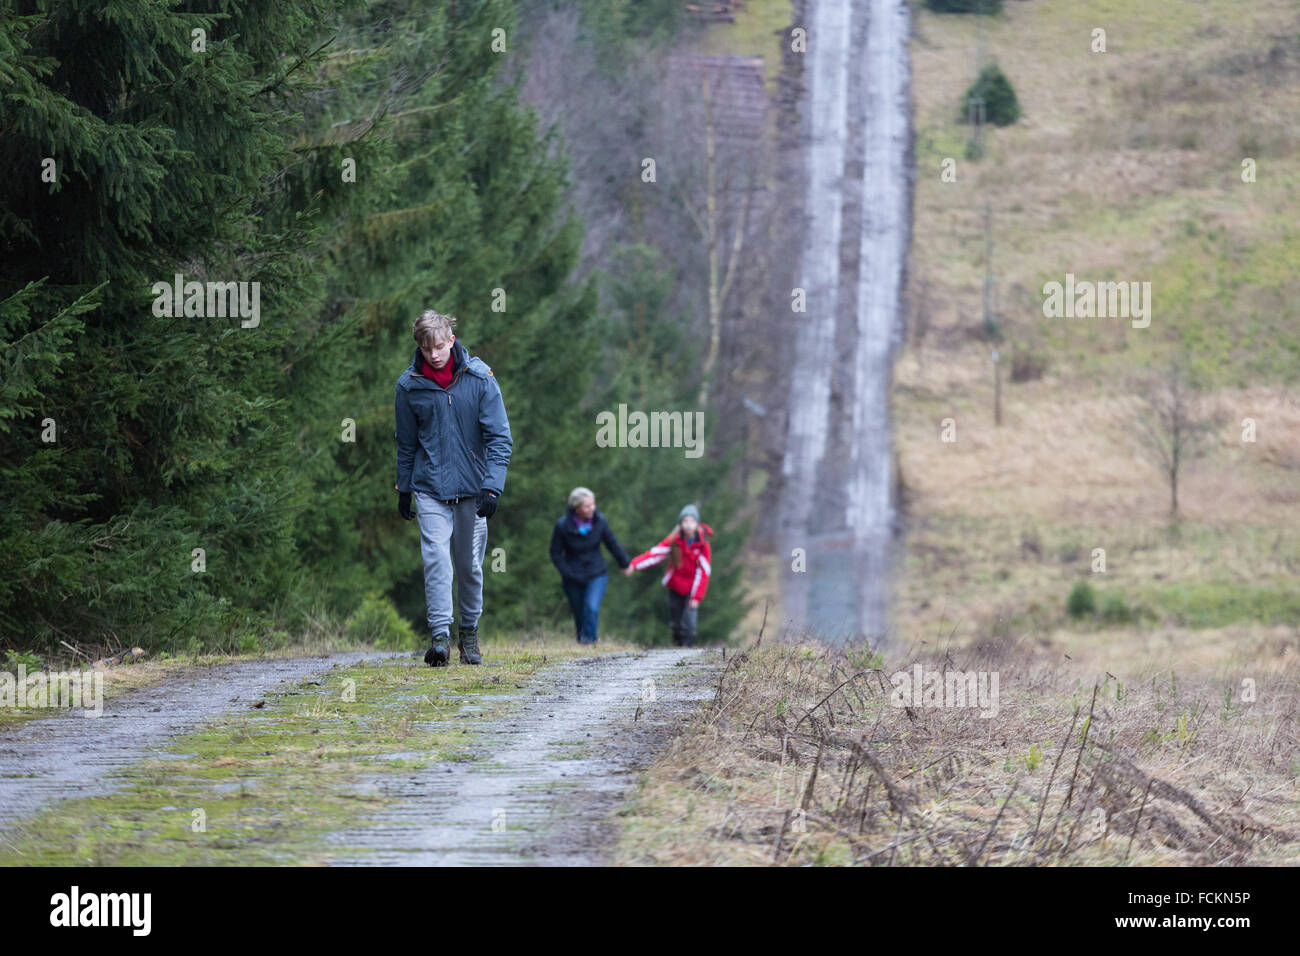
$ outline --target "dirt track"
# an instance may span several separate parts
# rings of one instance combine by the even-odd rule
[[[636,780],[636,773],[707,694],[714,654],[691,650],[658,651],[594,658],[559,665],[549,672],[549,687],[536,689],[530,699],[506,718],[475,730],[482,760],[435,765],[419,773],[376,780],[388,808],[380,821],[368,829],[338,834],[336,864],[433,865],[498,864],[590,865],[603,862],[610,843],[605,818]]]
[[[678,649],[607,655],[555,664],[540,671],[499,719],[482,720],[484,698],[467,704],[440,726],[469,729],[470,760],[444,760],[407,772],[377,774],[362,781],[357,788],[382,797],[375,816],[359,826],[331,833],[315,859],[341,865],[585,864],[602,863],[613,843],[608,816],[636,780],[636,776],[707,694],[718,659],[716,652]],[[299,683],[360,660],[384,660],[383,667],[424,667],[409,655],[341,653],[326,657],[248,661],[211,667],[106,701],[101,718],[67,714],[0,729],[0,830],[61,800],[113,793],[133,783],[142,761],[173,759],[175,741],[223,714],[248,708],[276,693],[321,693]],[[419,756],[393,752],[393,758]]]
[[[144,759],[166,759],[171,742],[243,702],[249,705],[290,684],[369,657],[393,656],[352,652],[320,657],[245,661],[199,669],[185,676],[105,701],[102,716],[90,718],[77,712],[23,723],[0,731],[0,828],[56,800],[112,793],[128,780],[131,766]]]

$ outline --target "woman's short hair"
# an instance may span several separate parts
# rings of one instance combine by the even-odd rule
[[[575,510],[586,498],[590,498],[594,499],[594,492],[587,488],[580,486],[572,490],[568,497],[568,507]]]
[[[433,310],[427,310],[421,314],[414,324],[413,329],[413,338],[420,347],[424,347],[437,341],[449,339],[452,335],[457,319],[452,316],[439,313]]]

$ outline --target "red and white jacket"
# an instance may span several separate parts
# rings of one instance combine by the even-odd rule
[[[699,532],[694,541],[689,541],[677,534],[676,538],[681,554],[681,564],[676,568],[667,567],[662,583],[671,590],[692,600],[702,600],[707,590],[711,572],[711,549],[706,537],[712,536],[713,530],[705,523],[699,522]],[[632,559],[630,566],[634,571],[664,562],[669,557],[675,536],[671,534],[654,547]]]

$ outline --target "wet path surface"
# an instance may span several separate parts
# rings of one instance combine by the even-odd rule
[[[709,679],[719,658],[716,652],[680,649],[593,658],[559,665],[545,672],[525,700],[499,721],[475,724],[474,741],[479,760],[436,764],[413,774],[378,777],[361,786],[384,795],[387,808],[367,827],[337,833],[331,842],[334,865],[587,865],[603,863],[613,832],[606,818],[637,780],[637,774],[711,692]]]
[[[252,660],[203,668],[105,701],[102,717],[85,717],[78,712],[28,722],[0,731],[0,828],[57,800],[109,794],[130,782],[128,768],[142,760],[169,758],[167,751],[176,738],[193,731],[224,713],[251,710],[256,702],[331,669],[367,659],[384,659],[392,654],[350,652],[307,658]]]

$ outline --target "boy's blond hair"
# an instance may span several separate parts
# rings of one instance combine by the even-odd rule
[[[431,345],[437,341],[451,338],[457,321],[455,317],[439,313],[433,310],[427,310],[421,314],[414,324],[413,329],[413,338],[421,348]]]

